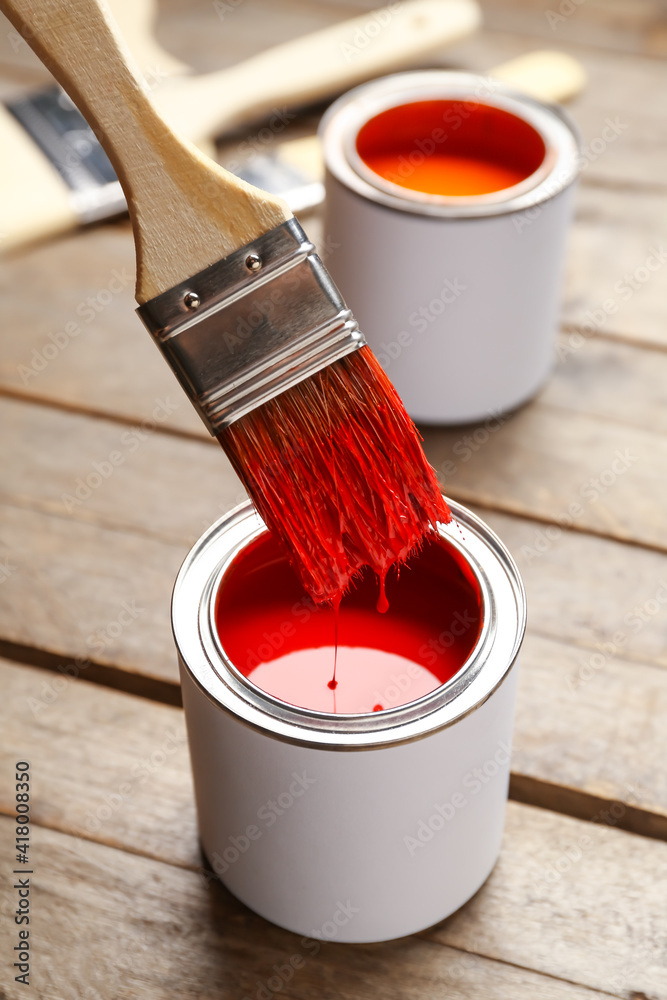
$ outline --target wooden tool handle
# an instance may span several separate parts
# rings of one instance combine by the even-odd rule
[[[177,284],[291,217],[291,212],[281,199],[261,192],[239,180],[199,153],[189,142],[176,137],[151,102],[146,85],[117,28],[105,0],[0,0],[0,7],[84,114],[110,159],[124,189],[133,225],[137,256],[137,301],[142,303]]]
[[[482,19],[477,0],[404,0],[304,36],[273,48],[226,70],[197,77],[165,82],[156,95],[156,99],[176,128],[196,141],[215,136],[225,129],[291,105],[307,103],[347,89],[366,79],[402,68],[421,57],[465,37],[477,29]]]
[[[579,61],[563,52],[547,50],[537,50],[521,56],[500,65],[489,71],[488,75],[538,100],[549,102],[563,102],[570,99],[582,90],[586,83],[586,72]]]

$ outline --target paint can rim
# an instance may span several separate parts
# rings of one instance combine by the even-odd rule
[[[409,214],[434,218],[484,218],[525,211],[553,198],[576,180],[581,170],[581,137],[577,127],[567,112],[558,105],[547,105],[485,76],[448,70],[427,70],[399,73],[377,79],[352,89],[332,104],[321,119],[319,134],[327,171],[342,185],[365,199],[387,208]],[[462,196],[427,195],[383,179],[364,164],[356,150],[356,139],[362,127],[381,112],[404,105],[426,100],[456,100],[477,103],[508,112],[533,128],[544,141],[546,149],[545,159],[535,172],[517,185],[488,195]]]
[[[418,700],[377,713],[353,715],[334,715],[286,704],[258,688],[232,664],[219,639],[213,610],[220,581],[238,553],[267,529],[251,503],[244,503],[218,520],[200,538],[187,555],[177,577],[172,598],[172,628],[182,666],[212,703],[244,724],[279,740],[326,750],[372,750],[413,741],[454,724],[481,706],[503,681],[515,663],[525,631],[526,617],[525,593],[518,569],[505,546],[484,522],[457,502],[449,501],[454,521],[438,527],[440,535],[461,554],[476,578],[482,598],[483,624],[476,644],[462,668],[450,680]]]

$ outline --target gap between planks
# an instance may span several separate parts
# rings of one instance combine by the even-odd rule
[[[182,708],[181,684],[135,672],[131,672],[126,668],[96,662],[87,657],[85,661],[86,677],[77,679],[83,683],[88,682],[173,707]],[[0,638],[0,656],[17,663],[48,670],[55,673],[63,674],[63,659],[71,660],[71,656],[65,656],[45,650]]]
[[[592,823],[599,823],[652,839],[667,841],[667,817],[616,799],[607,798],[572,787],[512,771],[508,795],[510,800]],[[116,668],[89,660],[86,664],[86,677],[77,679],[78,683],[90,683],[172,707],[183,708],[180,684],[129,672],[123,668]],[[61,672],[62,656],[17,643],[0,640],[0,656],[15,662],[56,672]],[[604,819],[615,806],[620,808],[621,816]],[[0,814],[10,815],[0,805]],[[59,829],[59,827],[43,824],[46,828]]]
[[[537,523],[557,527],[564,533],[573,533],[602,539],[614,543],[663,555],[667,552],[667,540],[665,545],[609,534],[592,526],[582,526],[574,522],[568,525],[563,525],[557,518],[551,518],[545,514],[535,513],[528,515],[519,509],[514,509],[510,504],[502,505],[493,504],[463,490],[459,491],[453,489],[447,491],[447,496],[453,500],[467,504],[473,504],[476,508],[493,513],[497,513],[520,521]]]
[[[213,897],[185,871],[163,859],[156,861],[105,844],[81,842],[72,835],[46,832],[42,842],[55,860],[43,883],[50,927],[58,926],[57,913],[65,903],[74,916],[73,926],[92,926],[98,951],[95,983],[106,977],[104,994],[138,988],[142,996],[187,996],[202,995],[199,986],[205,981],[208,996],[255,995],[255,989],[245,985],[260,974],[264,980],[270,962],[288,957],[299,936],[271,924],[246,909],[223,887],[216,887]],[[310,964],[310,984],[303,976],[296,994],[289,985],[284,995],[307,997],[328,995],[335,975],[337,995],[352,1000],[373,971],[381,995],[427,998],[437,995],[498,997],[537,996],[556,1000],[628,995],[607,988],[609,977],[598,967],[591,976],[585,968],[583,948],[579,947],[573,964],[543,959],[533,941],[497,943],[489,936],[483,913],[474,926],[458,931],[470,909],[479,905],[479,895],[493,893],[487,883],[469,905],[431,929],[396,941],[340,947],[325,941],[316,964]],[[60,986],[59,997],[80,996],[81,952],[81,934],[69,939],[67,922],[61,940],[48,938],[43,952],[48,964],[51,983]],[[67,894],[67,888],[83,875],[70,873],[71,857],[77,857],[89,883],[96,887],[96,907],[84,893]],[[631,985],[651,988],[633,968]],[[135,954],[140,959],[138,976],[134,961]],[[457,969],[463,955],[469,960]]]
[[[0,383],[0,397],[20,402],[97,420],[105,420],[122,426],[135,427],[141,424],[142,418],[138,415],[125,414],[116,410],[101,409],[62,398],[41,395],[7,384]],[[558,340],[564,340],[573,334],[578,334],[588,341],[603,341],[613,346],[619,344],[641,352],[667,354],[667,344],[608,329],[595,331],[592,336],[587,333],[583,325],[566,321],[559,327]],[[159,435],[218,445],[218,441],[203,429],[199,432],[172,425],[155,426],[153,432]],[[451,425],[429,425],[427,429],[446,430],[476,426],[475,421],[469,424]],[[573,412],[566,407],[540,401],[541,406],[565,412]],[[517,412],[534,402],[535,396],[509,414]],[[582,411],[589,417],[603,420],[608,418]],[[627,421],[617,421],[626,427]]]
[[[559,519],[547,513],[533,510],[529,513],[522,505],[513,503],[511,498],[496,502],[481,497],[474,491],[452,486],[445,487],[448,496],[455,500],[474,504],[485,511],[507,515],[515,519],[558,527],[563,530],[615,542],[641,550],[663,554],[667,551],[667,542],[644,540],[626,535],[610,533],[602,527],[574,522],[564,526]],[[0,397],[10,399],[22,405],[34,405],[47,411],[63,412],[113,425],[138,426],[138,421],[127,416],[100,411],[58,400],[49,400],[7,387],[0,386]],[[4,497],[0,496],[2,502],[17,509],[28,509],[67,521],[72,520],[59,509],[27,498]],[[156,426],[151,431],[159,437],[184,439],[198,444],[206,443],[218,448],[218,442],[211,436],[177,428]],[[187,539],[150,531],[135,525],[123,525],[123,530],[141,537],[148,537],[169,543],[178,541],[190,546]],[[643,431],[641,425],[630,425],[625,421],[616,421],[608,415],[591,413],[585,417],[604,426],[617,425],[621,427],[633,426]],[[115,531],[118,526],[94,514],[83,519],[86,523]],[[568,407],[546,401],[540,403],[540,409],[554,413],[572,413]],[[425,432],[451,429],[425,427]],[[602,335],[602,339],[610,342],[617,338]],[[478,425],[461,425],[460,430]],[[646,352],[653,351],[654,347],[646,346]],[[660,353],[667,353],[666,346]]]
[[[663,545],[629,537],[609,534],[602,529],[575,523],[564,525],[556,518],[537,512],[529,515],[518,506],[514,507],[510,501],[503,503],[493,503],[480,497],[470,490],[452,488],[445,491],[449,499],[465,504],[472,504],[481,510],[506,516],[521,521],[558,527],[561,531],[597,538],[633,548],[663,555],[667,554],[667,542]],[[192,543],[184,536],[169,535],[150,531],[136,525],[119,525],[97,515],[76,519],[80,522],[109,531],[121,530],[136,537],[152,539],[166,544],[183,543],[188,551]],[[42,502],[22,498],[24,502],[17,502],[16,498],[5,496],[0,491],[0,503],[7,507],[19,510],[26,510],[71,523],[72,519],[67,513]],[[560,407],[550,407],[558,411]]]
[[[659,63],[664,60],[664,52],[646,47],[634,49],[617,43],[619,36],[624,34],[622,26],[617,28],[614,23],[617,11],[612,8],[607,18],[599,15],[605,6],[596,4],[592,12],[592,18],[584,23],[583,28],[587,30],[586,41],[577,41],[570,33],[560,38],[552,26],[548,31],[545,25],[540,31],[536,18],[544,14],[547,4],[511,3],[498,4],[487,1],[484,5],[484,22],[480,31],[492,38],[531,39],[535,49],[555,46],[566,50],[575,49],[581,53],[585,52],[606,54],[646,60]],[[373,0],[317,0],[317,6],[349,18],[372,12],[379,5]],[[646,33],[647,26],[651,28],[663,12],[659,3],[649,1],[641,5],[637,3],[637,31]],[[569,20],[582,0],[573,4],[559,4],[567,9],[561,13],[558,3],[552,4],[551,14],[561,15],[561,20],[557,25]],[[578,23],[574,20],[571,27],[576,28]],[[545,18],[539,25],[548,24]],[[596,40],[594,44],[591,40],[594,33]]]

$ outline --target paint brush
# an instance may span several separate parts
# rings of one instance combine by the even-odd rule
[[[191,143],[178,137],[160,115],[104,0],[0,0],[1,8],[80,109],[99,138],[124,188],[136,241],[139,314],[212,434],[219,439],[269,528],[285,543],[305,587],[316,600],[338,600],[354,575],[369,564],[383,581],[390,566],[407,558],[436,527],[451,517],[412,423],[307,238],[283,201],[248,185],[203,156]]]
[[[478,27],[481,17],[476,0],[410,0],[372,11],[274,47],[224,70],[198,75],[184,72],[187,68],[159,46],[150,32],[153,10],[149,0],[112,0],[110,7],[160,109],[177,131],[212,156],[215,151],[214,140],[217,135],[267,116],[280,134],[291,116],[284,117],[285,109],[329,97],[373,76],[405,67],[446,45],[462,39]],[[58,87],[51,87],[19,97],[0,107],[0,144],[6,153],[0,161],[0,249],[5,250],[122,213],[126,208],[122,189],[92,129]]]

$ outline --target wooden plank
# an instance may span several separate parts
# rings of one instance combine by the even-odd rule
[[[182,710],[85,682],[69,674],[60,674],[0,660],[0,676],[4,696],[0,705],[1,728],[0,757],[5,774],[10,773],[18,752],[28,754],[35,781],[35,796],[32,812],[34,823],[196,870],[200,863],[185,724]],[[13,807],[10,785],[5,781],[0,789],[0,811],[10,814]]]
[[[132,290],[133,256],[128,227],[119,223],[60,240],[56,255],[51,244],[18,256],[0,265],[0,292],[5,302],[5,321],[0,332],[0,389],[29,398],[51,401],[65,407],[120,417],[130,423],[148,419],[158,400],[169,397],[181,403],[170,418],[168,428],[206,438],[205,428],[182,394],[174,378],[134,316]],[[560,351],[559,384],[566,380],[571,388],[564,399],[579,398],[578,411],[585,411],[587,394],[577,392],[578,377],[592,339],[611,336],[664,347],[666,340],[662,311],[667,285],[667,266],[660,268],[627,299],[613,287],[628,288],[623,275],[635,272],[660,242],[666,208],[657,206],[655,197],[631,191],[611,200],[606,192],[581,188],[580,219],[573,233],[563,316],[575,329],[565,334]],[[637,363],[645,371],[652,359],[664,369],[665,362],[652,355]],[[40,287],[41,295],[15,294],[16,289],[27,289]],[[630,396],[641,407],[641,390],[637,383]],[[612,302],[619,308],[611,316],[604,312],[603,305]],[[315,236],[318,226],[309,225]]]
[[[528,44],[552,47],[582,46],[653,57],[662,57],[667,51],[663,7],[658,0],[591,0],[563,3],[557,0],[484,0],[483,9],[485,31],[506,35],[510,34]],[[372,9],[376,4],[376,0],[316,0],[322,8],[333,7],[342,11]]]
[[[664,954],[660,952],[665,931],[664,891],[667,845],[510,803],[504,849],[494,873],[476,897],[449,920],[422,935],[380,945],[340,947],[333,943],[316,944],[267,924],[216,885],[208,889],[197,873],[35,826],[33,830],[34,884],[32,937],[35,947],[31,980],[40,997],[68,1000],[85,996],[156,998],[169,997],[265,996],[281,966],[296,954],[305,961],[278,991],[292,997],[332,996],[354,998],[382,995],[420,1000],[435,996],[512,998],[521,996],[560,1000],[642,995],[662,1000],[667,994]],[[2,818],[5,869],[10,868],[9,835],[13,820]],[[24,995],[5,970],[6,997],[12,1000]],[[8,918],[15,905],[12,892],[4,893],[2,906]]]
[[[663,548],[667,523],[664,501],[664,483],[667,470],[667,446],[661,435],[606,420],[570,414],[538,404],[524,408],[504,424],[496,417],[476,428],[423,431],[427,455],[440,475],[447,494],[468,504],[472,503],[618,539]]]
[[[78,678],[0,660],[0,678],[5,696],[0,706],[0,762],[10,769],[12,756],[29,735],[30,757],[42,790],[34,806],[37,823],[130,850],[139,838],[145,855],[189,867],[199,865],[191,797],[191,784],[182,711],[88,683]],[[661,720],[667,703],[667,674],[648,666],[611,660],[592,670],[582,651],[529,635],[522,654],[512,767],[514,792],[522,801],[537,802],[591,821],[613,807],[617,827],[667,840],[667,782],[663,769],[667,739]],[[0,790],[0,811],[11,812],[9,786]],[[96,747],[93,755],[81,755],[81,745]]]
[[[500,536],[516,558],[525,583],[528,596],[529,630],[546,638],[570,642],[591,652],[605,652],[613,647],[616,654],[629,660],[667,667],[667,608],[665,588],[667,581],[667,563],[662,553],[639,549],[592,536],[565,530],[551,539],[545,535],[545,525],[481,509],[480,514]]]
[[[583,45],[654,57],[664,56],[667,51],[663,6],[656,0],[644,0],[632,2],[625,0],[588,0],[584,3],[565,4],[548,0],[535,3],[530,0],[485,0],[484,7],[485,28],[536,40],[549,46]]]
[[[596,334],[654,345],[664,350],[667,340],[665,335],[663,306],[667,283],[667,210],[663,196],[641,191],[612,192],[584,184],[579,189],[575,222],[569,242],[562,310],[563,321],[588,339]],[[580,349],[581,337],[565,337],[569,350],[561,350],[561,356],[565,361]]]
[[[94,670],[97,664],[105,665],[120,675],[113,683],[135,681],[132,690],[143,690],[136,680],[145,675],[173,683],[177,678],[176,661],[169,621],[170,596],[176,574],[188,546],[82,523],[73,524],[60,518],[7,506],[1,512],[3,575],[0,631],[5,652],[12,643],[49,653],[53,666],[73,667],[83,675],[113,681],[113,676]]]
[[[590,820],[613,806],[619,827],[667,840],[667,776],[663,767],[667,754],[667,733],[664,720],[667,709],[667,674],[655,666],[623,659],[620,648],[614,656],[611,650],[593,652],[563,642],[529,633],[522,649],[515,726],[515,750],[511,797]]]
[[[576,334],[563,334],[560,339],[561,359],[556,365],[551,378],[535,401],[538,407],[543,404],[573,413],[610,420],[618,424],[664,433],[667,429],[667,356],[661,350],[639,349],[633,345],[610,341],[600,336],[577,339]]]
[[[612,417],[614,402],[632,376],[630,371],[610,386],[608,396],[598,389],[597,414],[590,416],[548,404],[549,398],[567,404],[576,393],[577,371],[559,372],[561,384],[511,417],[493,417],[477,428],[424,430],[425,448],[449,495],[467,502],[662,549],[667,545],[667,514],[663,500],[667,455],[667,444],[660,428],[651,426],[666,383],[648,382],[646,392],[637,380],[634,402],[645,400],[644,413],[632,414],[626,400],[627,416],[646,426],[633,426]],[[3,448],[4,475],[0,495],[6,503],[23,504],[60,516],[192,543],[207,525],[246,497],[243,488],[216,444],[176,438],[164,433],[176,413],[189,405],[179,391],[161,397],[140,426],[133,428],[0,397],[0,422],[13,429]],[[607,344],[606,358],[622,369],[629,352],[621,347],[619,358]],[[654,359],[654,378],[667,374],[667,355]],[[596,382],[589,363],[582,376]]]
[[[137,424],[150,416],[158,401],[178,392],[186,402],[177,382],[133,312],[134,256],[129,224],[120,223],[86,231],[21,253],[0,265],[0,293],[6,306],[0,349],[0,380],[5,387],[43,399],[55,399],[70,407],[87,409],[96,412],[114,412]],[[171,425],[204,438],[206,431],[191,406],[182,405],[173,413]],[[40,288],[40,295],[28,294],[31,288]]]
[[[504,849],[499,864],[481,892],[470,903],[428,936],[445,944],[463,948],[472,935],[477,949],[487,956],[524,966],[526,949],[531,956],[531,966],[559,978],[580,983],[626,997],[664,997],[667,990],[664,944],[666,912],[664,901],[667,884],[667,845],[611,829],[613,822],[583,823],[547,811],[509,805]]]
[[[12,429],[2,442],[2,463],[6,474],[0,486],[0,498],[10,505],[25,506],[68,520],[82,521],[192,545],[203,531],[220,516],[248,497],[219,445],[212,437],[191,440],[165,433],[175,412],[191,406],[179,388],[160,399],[142,422],[131,426],[0,397],[0,424]]]

